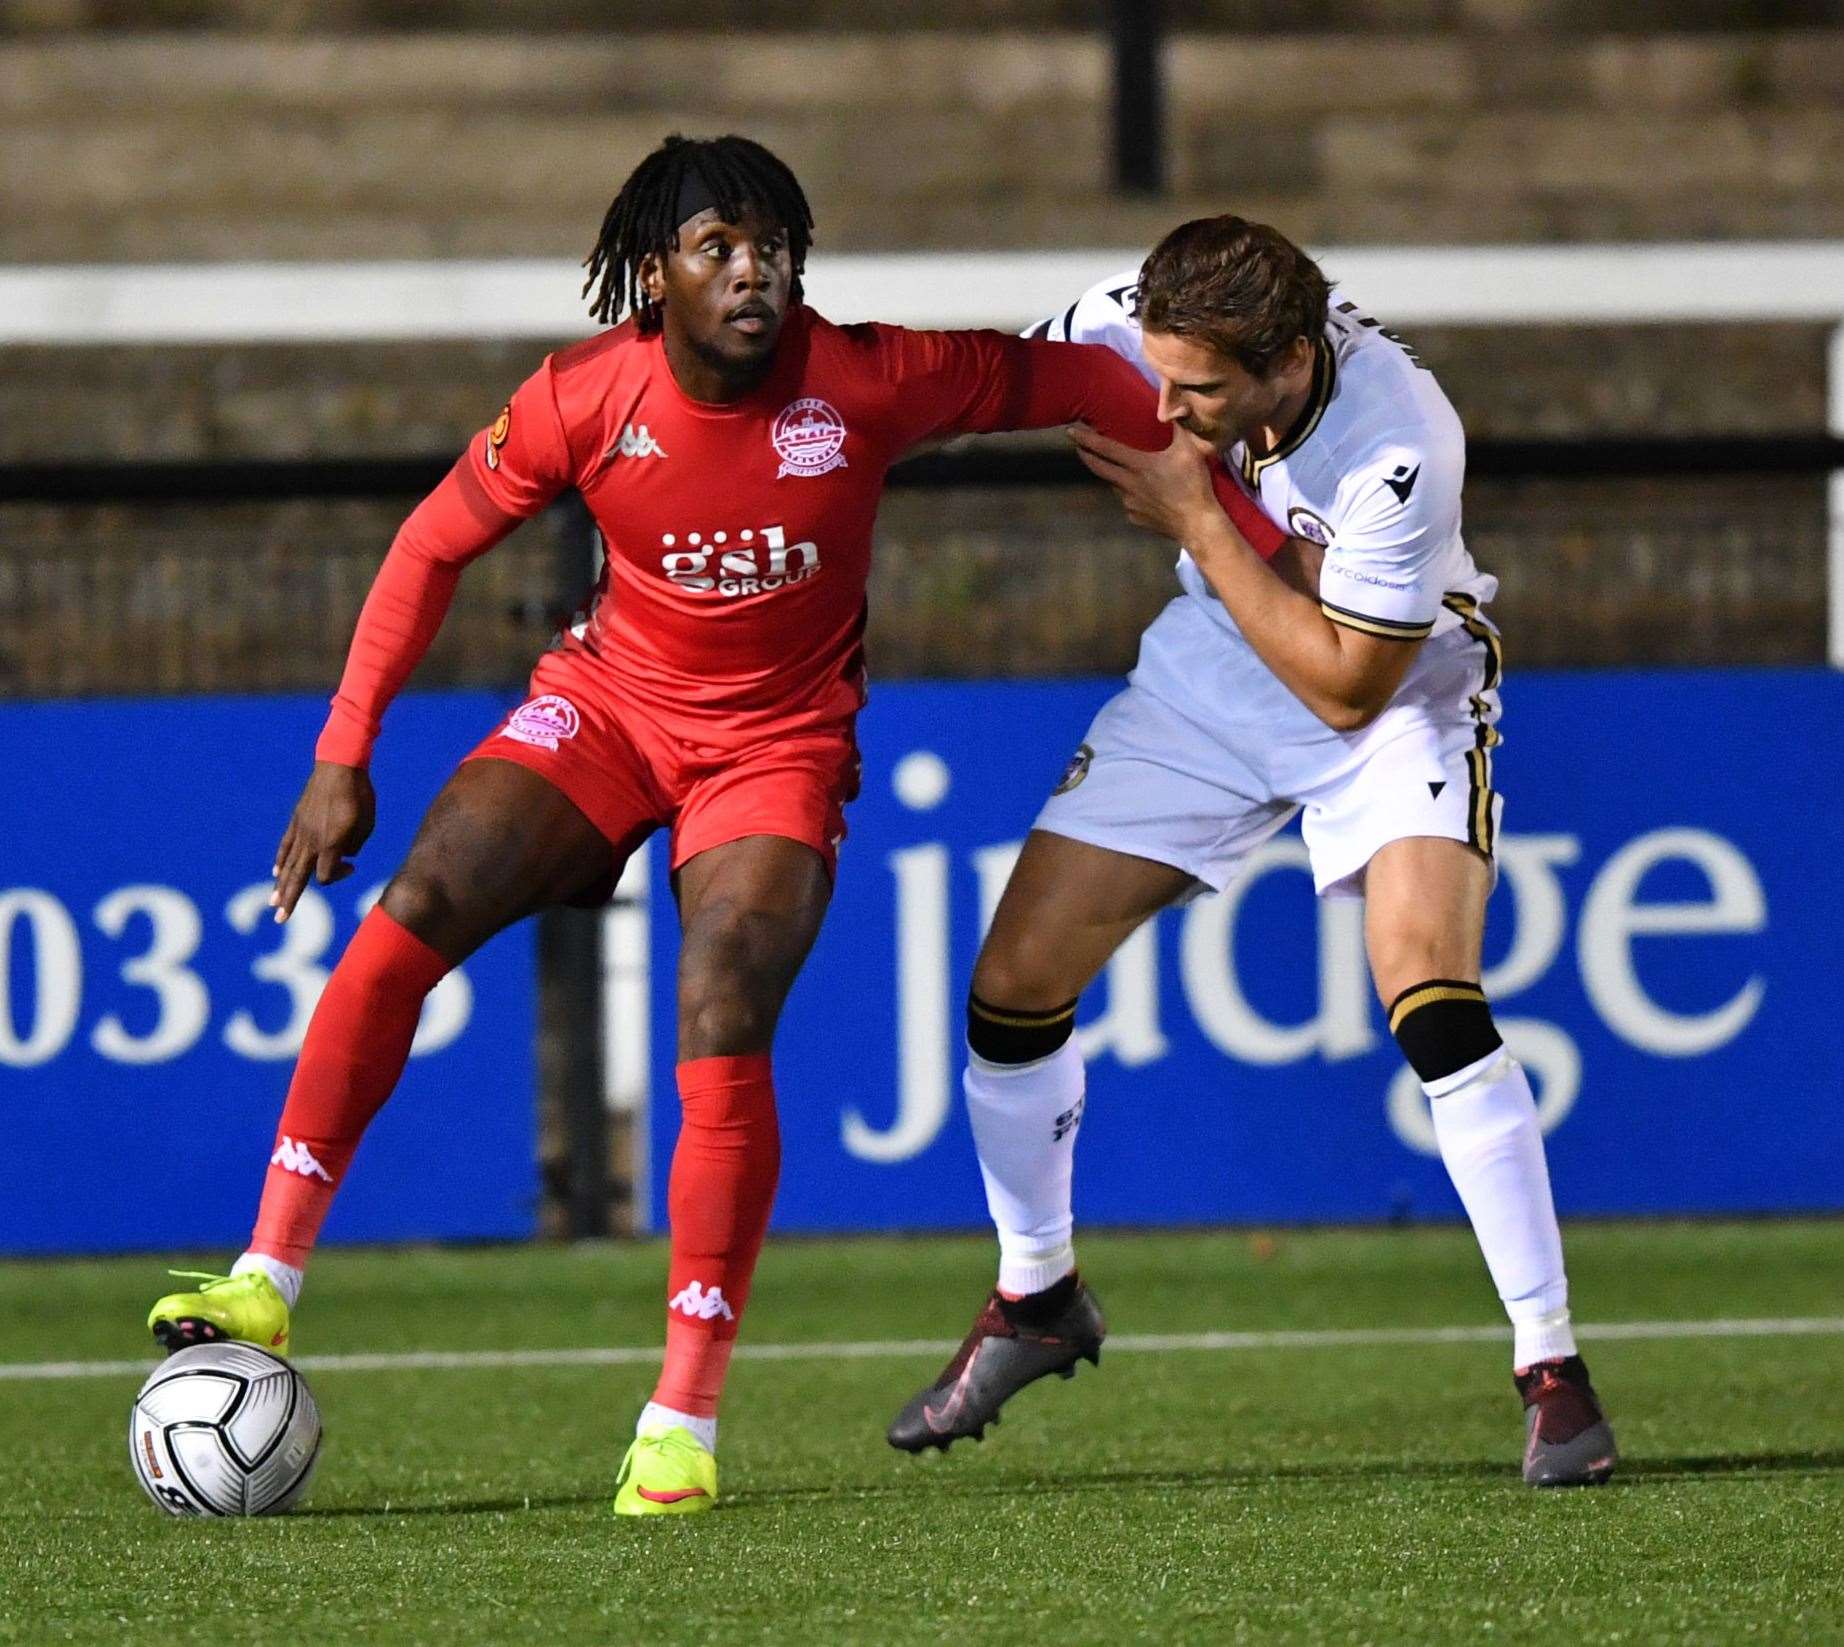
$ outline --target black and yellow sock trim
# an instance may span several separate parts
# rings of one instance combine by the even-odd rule
[[[1067,1042],[1073,1032],[1077,1005],[1076,999],[1044,1012],[1001,1008],[970,994],[967,1011],[967,1039],[973,1053],[986,1061],[1001,1064],[1023,1064],[1048,1056]]]
[[[1389,1027],[1407,1059],[1423,1082],[1437,1081],[1481,1060],[1502,1045],[1484,992],[1478,983],[1463,980],[1431,979],[1401,992],[1389,1009]]]

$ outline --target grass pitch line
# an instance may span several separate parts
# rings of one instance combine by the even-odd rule
[[[1497,1343],[1508,1337],[1506,1325],[1430,1328],[1378,1328],[1117,1335],[1107,1339],[1107,1353],[1173,1353]],[[334,1354],[299,1357],[297,1363],[306,1372],[462,1370],[537,1367],[652,1365],[663,1353],[658,1345],[618,1347]],[[1793,1317],[1577,1324],[1579,1336],[1592,1341],[1844,1336],[1844,1317]],[[736,1358],[764,1362],[901,1358],[943,1355],[955,1349],[958,1340],[918,1339],[738,1345]],[[146,1375],[155,1361],[126,1359],[0,1364],[0,1381],[29,1381]]]

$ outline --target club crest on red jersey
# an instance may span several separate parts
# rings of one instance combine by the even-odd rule
[[[776,479],[788,476],[816,477],[847,465],[842,451],[847,431],[840,413],[824,399],[804,397],[791,402],[776,418],[771,431],[772,444],[782,460]]]
[[[522,743],[555,751],[561,742],[575,737],[580,729],[580,717],[577,708],[565,698],[552,694],[528,701],[512,713],[501,735]]]

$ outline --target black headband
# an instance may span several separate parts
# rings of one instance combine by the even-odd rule
[[[694,217],[707,210],[720,207],[720,202],[697,166],[688,166],[679,186],[675,222],[681,228]]]

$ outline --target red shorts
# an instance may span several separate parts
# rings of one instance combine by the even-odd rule
[[[541,658],[531,678],[528,699],[466,757],[506,760],[528,767],[564,794],[592,821],[624,858],[659,826],[672,828],[670,866],[675,871],[700,852],[747,836],[774,835],[807,844],[823,856],[829,876],[835,873],[838,847],[845,835],[844,806],[858,795],[861,764],[852,728],[774,735],[731,747],[690,742],[649,714],[616,697],[596,676],[595,665],[570,652],[552,652]]]

